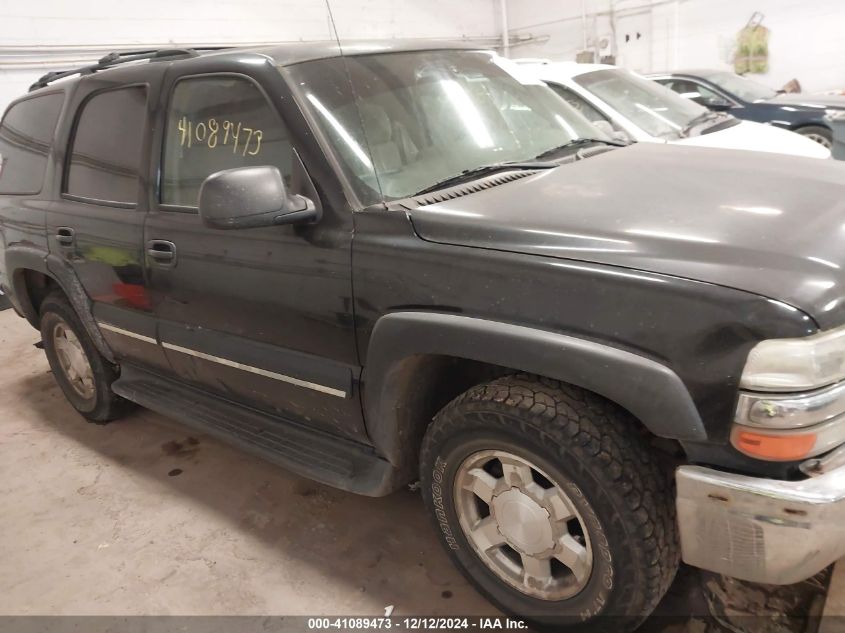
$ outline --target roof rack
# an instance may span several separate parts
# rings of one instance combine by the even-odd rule
[[[218,47],[202,47],[161,49],[119,52],[112,52],[99,59],[97,63],[70,70],[48,72],[29,87],[29,92],[45,87],[56,80],[75,75],[83,76],[124,63],[143,60],[153,61],[184,57],[194,57],[199,55],[201,51],[211,51],[222,50],[230,47],[220,46]]]

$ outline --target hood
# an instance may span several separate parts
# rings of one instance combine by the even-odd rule
[[[845,109],[845,96],[837,95],[814,94],[792,93],[784,93],[762,102],[777,105],[785,105],[802,106],[805,108],[828,109]]]
[[[642,143],[614,150],[450,200],[412,208],[409,212],[417,234],[429,241],[611,265],[666,274],[740,289],[785,302],[810,314],[823,328],[845,323],[845,162],[672,145]]]
[[[740,121],[735,125],[713,132],[678,140],[679,144],[694,146],[733,149],[739,149],[786,154],[811,158],[827,159],[831,157],[831,151],[819,144],[799,134],[768,125],[747,121]]]

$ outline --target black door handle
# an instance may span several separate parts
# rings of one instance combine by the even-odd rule
[[[73,246],[75,241],[74,232],[73,228],[67,227],[57,227],[56,240],[62,246]]]
[[[166,240],[151,240],[147,242],[147,255],[158,263],[165,265],[173,265],[176,258],[176,247],[174,243]]]

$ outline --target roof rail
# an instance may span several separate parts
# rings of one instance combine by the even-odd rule
[[[197,57],[201,51],[212,51],[225,49],[230,47],[221,46],[219,47],[207,47],[179,48],[116,52],[112,52],[99,59],[96,63],[78,68],[60,71],[53,71],[45,74],[29,87],[29,92],[45,87],[56,80],[75,75],[83,76],[124,63],[143,60],[153,61],[184,57]]]

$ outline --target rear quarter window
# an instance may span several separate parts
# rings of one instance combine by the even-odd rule
[[[24,99],[13,104],[6,112],[0,124],[0,194],[38,194],[42,190],[48,157],[59,114],[64,100],[64,93],[56,92]]]

